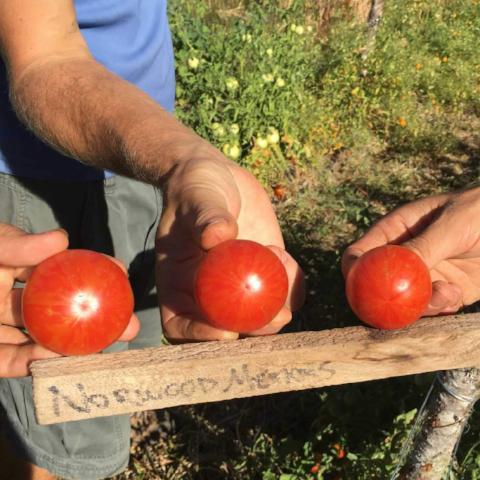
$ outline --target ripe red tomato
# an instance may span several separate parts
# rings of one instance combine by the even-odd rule
[[[273,187],[273,189],[274,195],[276,199],[280,201],[283,200],[286,196],[286,188],[282,185],[278,184]]]
[[[432,292],[432,284],[428,268],[419,256],[405,247],[394,245],[385,245],[368,251],[357,260],[347,276],[346,293],[349,304],[356,315],[364,322],[374,327],[385,329],[393,329],[405,327],[418,319],[426,308],[430,300]]]
[[[277,256],[269,249],[255,242],[247,240],[230,240],[220,244],[209,251],[202,261],[197,272],[195,282],[195,295],[197,303],[206,320],[212,325],[221,329],[242,333],[248,332],[261,328],[270,322],[282,308],[286,301],[288,290],[288,280],[286,270]]]
[[[336,451],[336,455],[338,459],[342,459],[346,456],[344,448],[340,445],[341,444],[335,443],[333,446],[333,447]]]
[[[99,352],[117,340],[125,330],[132,315],[134,303],[133,293],[127,276],[117,264],[104,255],[89,250],[66,250],[47,259],[36,267],[27,281],[22,298],[22,306],[24,322],[30,336],[39,344],[55,352],[65,355],[83,355]]]

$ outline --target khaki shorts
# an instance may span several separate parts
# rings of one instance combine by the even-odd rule
[[[0,222],[13,224],[29,232],[38,232],[61,227],[69,233],[70,248],[85,248],[109,254],[123,261],[127,267],[135,296],[135,309],[143,327],[137,338],[129,344],[118,342],[107,350],[114,351],[160,345],[161,325],[154,284],[154,240],[162,206],[161,193],[154,187],[118,176],[104,180],[91,182],[49,181],[26,179],[0,174]],[[128,465],[130,438],[129,415],[116,416],[44,426],[40,426],[35,422],[30,378],[14,379],[0,379],[0,427],[9,444],[13,446],[18,455],[62,478],[85,480],[105,478],[122,471]]]

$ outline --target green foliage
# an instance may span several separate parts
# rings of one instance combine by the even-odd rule
[[[314,59],[320,55],[320,45],[315,40],[312,27],[305,25],[304,19],[297,25],[291,12],[272,6],[264,8],[254,4],[248,11],[248,20],[237,18],[230,22],[227,28],[222,25],[206,25],[205,20],[207,10],[196,5],[192,7],[190,2],[177,2],[172,10],[171,21],[175,36],[175,46],[177,66],[177,81],[178,115],[201,135],[217,145],[227,155],[248,166],[263,179],[285,174],[289,167],[288,158],[302,153],[301,139],[305,139],[310,123],[312,106],[316,101],[313,95],[316,71]]]
[[[406,0],[401,2],[386,2],[386,12],[373,43],[367,28],[340,16],[334,19],[327,40],[316,36],[314,17],[301,1],[292,2],[291,8],[280,8],[277,2],[250,2],[227,21],[220,20],[204,1],[176,0],[171,9],[171,20],[174,36],[177,66],[178,116],[234,159],[247,166],[265,183],[288,179],[294,165],[318,164],[320,158],[345,148],[381,144],[391,151],[413,154],[425,151],[442,152],[451,145],[451,118],[445,115],[480,111],[480,57],[477,46],[480,29],[480,6],[478,2],[457,0],[449,1]]]
[[[446,120],[445,113],[479,112],[480,103],[479,91],[480,71],[480,56],[475,41],[480,31],[480,5],[476,2],[452,1],[448,2],[411,0],[400,2],[386,2],[385,15],[376,35],[375,45],[371,44],[362,28],[338,21],[325,45],[323,61],[320,69],[322,89],[319,100],[326,118],[334,119],[341,133],[339,141],[349,146],[358,141],[360,131],[367,140],[373,135],[397,151],[402,149],[412,153],[425,149],[441,151],[450,139],[450,122]],[[334,132],[326,130],[323,135],[330,138]]]

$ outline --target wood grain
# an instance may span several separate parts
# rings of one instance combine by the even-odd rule
[[[294,333],[232,341],[197,343],[109,354],[53,359],[34,362],[31,367],[37,420],[41,424],[45,424],[182,405],[200,403],[364,381],[419,373],[480,365],[480,313],[422,319],[407,329],[392,331],[382,331],[360,326],[313,332]]]

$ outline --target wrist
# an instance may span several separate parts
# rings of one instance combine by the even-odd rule
[[[167,112],[155,105],[155,110],[149,115],[142,118],[140,115],[119,131],[118,139],[118,155],[122,157],[121,163],[125,165],[128,170],[127,175],[148,183],[161,187],[184,164],[199,155],[204,155],[208,148],[208,143],[200,137],[192,130],[184,125]]]

